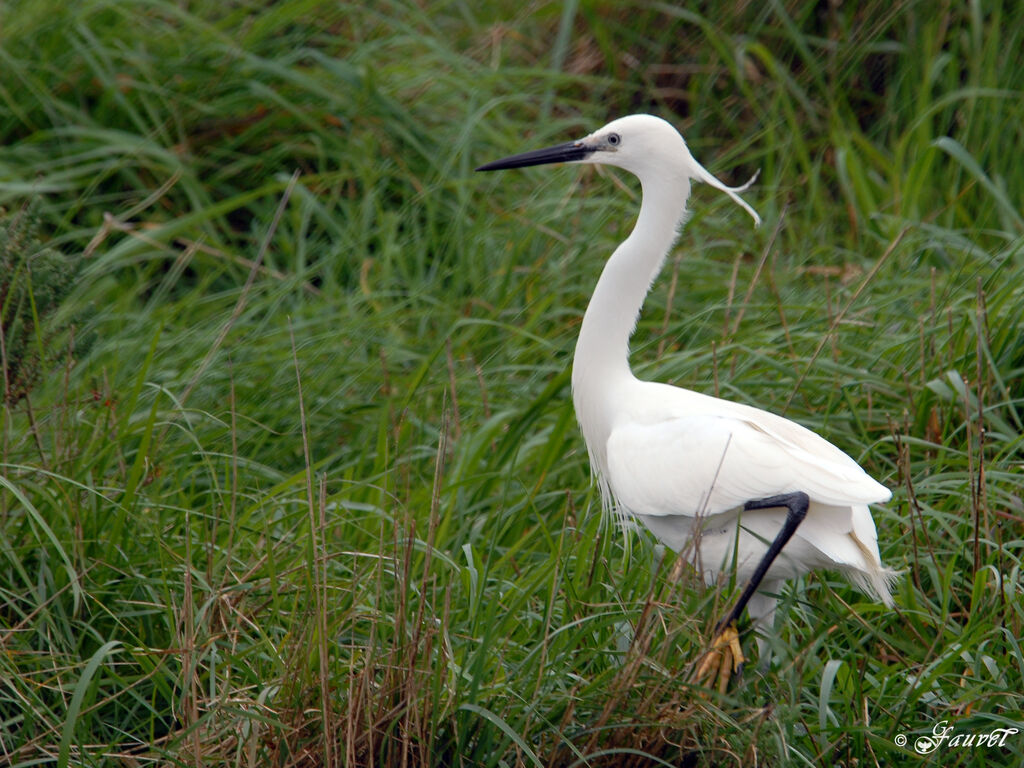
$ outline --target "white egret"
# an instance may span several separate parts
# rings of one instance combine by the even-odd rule
[[[754,624],[771,624],[781,583],[815,569],[837,569],[863,591],[892,606],[889,588],[893,573],[881,565],[875,526],[867,504],[887,501],[892,495],[840,449],[797,423],[759,409],[661,383],[636,379],[628,363],[628,344],[646,296],[684,222],[692,181],[704,182],[726,193],[759,223],[758,213],[737,195],[749,186],[727,187],[695,161],[680,133],[669,123],[651,115],[631,115],[612,122],[583,139],[508,157],[477,168],[486,171],[556,163],[593,163],[617,166],[639,177],[643,199],[634,229],[607,260],[584,316],[576,347],[572,373],[572,399],[605,507],[639,519],[667,546],[686,554],[710,584],[730,568],[745,586],[736,605],[719,624],[711,649],[696,672],[700,682],[717,675],[723,690],[732,671],[743,661],[736,622],[746,607]]]

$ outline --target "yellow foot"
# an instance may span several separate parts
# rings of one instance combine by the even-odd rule
[[[698,665],[694,679],[696,683],[710,687],[717,677],[717,687],[719,692],[724,694],[727,688],[733,673],[738,672],[745,659],[743,655],[739,640],[739,634],[734,621],[723,628],[714,638],[709,649]]]

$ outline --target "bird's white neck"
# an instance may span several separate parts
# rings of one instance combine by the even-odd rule
[[[678,234],[685,217],[685,207],[690,189],[689,180],[679,177],[660,181],[642,179],[643,196],[639,216],[632,232],[619,246],[606,263],[584,316],[576,347],[572,376],[573,398],[577,416],[592,459],[601,474],[605,469],[604,447],[613,426],[606,415],[619,411],[606,406],[624,384],[635,381],[628,360],[629,342],[646,296]]]

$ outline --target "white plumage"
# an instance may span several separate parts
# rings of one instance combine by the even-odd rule
[[[556,162],[604,163],[628,170],[639,177],[644,195],[635,228],[608,259],[585,314],[575,352],[572,381],[575,410],[605,504],[639,519],[666,545],[687,555],[711,583],[732,567],[741,581],[749,581],[789,516],[800,517],[784,505],[757,509],[759,500],[807,494],[806,514],[760,581],[748,609],[754,620],[770,618],[781,581],[821,568],[839,570],[857,586],[890,606],[890,571],[882,566],[869,504],[888,500],[891,494],[845,453],[805,427],[769,412],[665,384],[637,380],[628,363],[628,344],[645,297],[683,225],[692,179],[722,189],[759,222],[756,212],[736,194],[747,187],[731,188],[722,184],[693,158],[681,135],[665,120],[644,114],[620,118],[581,140],[515,156],[481,167],[490,170]]]

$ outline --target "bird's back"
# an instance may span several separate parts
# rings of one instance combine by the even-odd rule
[[[806,492],[813,502],[835,505],[865,504],[889,500],[890,491],[870,477],[852,458],[817,434],[792,421],[763,410],[660,383],[633,380],[630,394],[618,396],[621,406],[606,438],[608,482],[617,499],[638,514],[695,516],[721,513],[752,500],[797,491]]]

